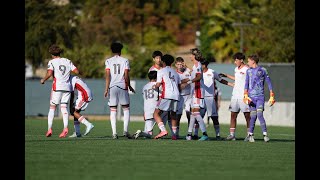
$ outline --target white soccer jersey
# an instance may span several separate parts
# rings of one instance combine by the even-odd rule
[[[142,94],[144,102],[144,116],[145,120],[151,119],[153,118],[153,114],[155,109],[158,102],[158,93],[155,89],[151,88],[157,83],[155,82],[149,82],[143,87],[142,92]]]
[[[180,93],[178,88],[178,84],[181,84],[181,81],[179,76],[175,70],[168,66],[165,66],[167,67],[161,69],[157,74],[157,83],[161,83],[162,89],[162,91],[161,98],[168,99],[177,100],[178,102]]]
[[[245,86],[246,72],[248,68],[247,66],[244,66],[240,69],[237,68],[239,67],[235,67],[235,78],[233,90],[232,94],[232,98],[230,99],[243,99],[244,89]]]
[[[85,82],[80,78],[77,76],[71,76],[71,79],[72,91],[75,91],[76,88],[78,95],[78,99],[80,99],[86,102],[88,102],[92,100],[93,98],[92,92]]]
[[[179,72],[177,71],[178,74],[181,80],[181,81],[185,79],[189,79],[189,81],[191,77],[190,72],[190,71],[191,70],[187,69],[183,72]],[[189,95],[191,90],[191,86],[190,84],[185,87],[185,88],[181,90],[180,95]]]
[[[211,69],[207,69],[207,71],[205,72],[203,72],[203,84],[201,84],[204,89],[204,96],[209,97],[210,95],[210,97],[214,96],[215,92],[215,80],[221,81],[221,77],[219,77],[218,73]]]
[[[112,88],[113,86],[117,86],[120,88],[124,89],[128,89],[128,85],[126,85],[124,77],[124,74],[125,70],[130,70],[129,60],[120,56],[116,55],[108,59],[106,59],[105,64],[105,69],[110,71],[111,80],[110,78],[110,84],[109,88]]]
[[[68,59],[64,58],[54,58],[48,62],[48,70],[52,70],[53,72],[53,82],[52,89],[55,91],[71,91],[70,79],[70,72],[75,70],[76,68],[72,62]]]
[[[203,78],[201,78],[200,82],[195,82],[191,83],[191,93],[192,97],[198,98],[202,98],[203,100],[204,96],[204,90],[202,86],[201,85],[201,80],[203,84]],[[202,70],[201,63],[199,62],[196,63],[198,64],[194,64],[192,69],[191,76],[191,80],[193,80],[196,76],[196,74],[202,74]]]

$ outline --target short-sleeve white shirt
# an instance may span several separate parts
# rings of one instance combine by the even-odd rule
[[[78,99],[82,99],[83,101],[88,102],[92,100],[93,99],[93,95],[92,92],[88,86],[80,77],[76,76],[71,76],[72,91],[75,91],[76,88],[78,95]]]
[[[124,75],[125,70],[130,70],[129,60],[125,58],[118,55],[113,56],[113,57],[106,59],[105,64],[105,68],[106,70],[110,70],[110,75],[111,77],[110,82],[110,86],[108,87],[112,88],[113,86],[117,86],[120,88],[124,89],[128,89],[128,88],[125,82]]]
[[[218,73],[211,69],[209,69],[205,72],[203,72],[203,85],[202,83],[204,90],[204,96],[210,97],[208,96],[214,96],[215,92],[215,88],[214,87],[216,82],[214,81],[216,80],[221,81],[221,78],[218,74]]]
[[[240,69],[237,68],[239,67],[235,67],[234,74],[235,72],[235,80],[232,94],[232,98],[230,99],[243,99],[244,89],[245,86],[246,72],[248,68],[247,66],[244,66]]]
[[[157,83],[161,83],[162,89],[161,98],[168,99],[177,100],[178,102],[180,93],[178,88],[178,84],[181,84],[181,81],[179,76],[175,70],[168,66],[167,66],[158,71],[157,76]]]

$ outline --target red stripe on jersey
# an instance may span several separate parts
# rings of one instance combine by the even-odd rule
[[[163,92],[162,90],[161,98],[164,98],[165,96],[165,83],[162,77],[161,85],[162,83]]]
[[[56,89],[56,78],[54,78],[53,81],[53,85],[52,85],[54,92]]]
[[[77,68],[76,68],[72,70],[72,72],[76,72],[74,71],[77,70]]]
[[[110,68],[106,68],[105,70],[110,70]]]
[[[82,92],[82,99],[87,102],[88,102],[88,96],[89,98],[88,94],[84,88],[80,85],[76,83],[75,86],[75,87],[77,90]]]
[[[201,95],[200,81],[196,82],[195,83],[195,90],[196,98],[201,98],[202,93]]]

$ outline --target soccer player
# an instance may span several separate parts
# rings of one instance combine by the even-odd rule
[[[75,74],[79,74],[78,70],[70,60],[66,58],[60,57],[60,54],[64,51],[60,47],[54,44],[49,47],[49,52],[52,58],[48,63],[47,73],[46,73],[45,77],[40,80],[40,83],[43,84],[53,75],[53,80],[51,93],[50,100],[50,107],[48,115],[48,130],[45,137],[50,137],[52,134],[52,127],[56,106],[60,104],[64,127],[63,131],[59,135],[60,138],[65,138],[68,133],[68,126],[69,114],[67,108],[70,97],[71,88],[70,83],[70,72],[74,72]]]
[[[77,137],[81,137],[80,128],[80,122],[86,126],[86,130],[84,134],[85,137],[94,127],[94,125],[87,120],[84,116],[80,114],[80,112],[85,110],[90,102],[93,100],[93,96],[92,92],[88,86],[80,77],[71,75],[70,78],[72,80],[70,80],[72,87],[71,95],[70,100],[70,114],[74,116],[74,126],[75,132],[70,136],[68,136],[72,138]],[[75,102],[74,101],[75,91],[77,91],[77,98]]]
[[[156,86],[157,75],[157,71],[149,71],[148,75],[149,81],[148,83],[143,86],[142,93],[143,98],[144,102],[144,118],[145,124],[144,131],[139,130],[138,129],[134,135],[133,133],[133,138],[136,139],[140,136],[146,137],[147,138],[151,138],[153,134],[153,128],[155,124],[155,121],[153,116],[156,106],[158,102],[158,98],[159,94],[158,90],[152,88],[155,84]]]
[[[181,81],[179,76],[175,70],[171,68],[171,65],[174,61],[174,57],[168,54],[163,55],[161,62],[162,60],[164,67],[159,71],[158,71],[156,84],[153,88],[155,89],[161,87],[162,87],[163,91],[162,90],[161,96],[154,112],[154,118],[157,123],[159,128],[161,132],[156,136],[155,135],[155,139],[158,139],[168,134],[162,119],[160,115],[162,111],[170,111],[170,116],[172,124],[172,140],[176,140],[177,138],[176,134],[177,126],[176,114],[178,101],[179,100],[180,88]]]
[[[250,121],[249,138],[249,142],[254,142],[254,131],[255,123],[257,118],[259,119],[262,132],[265,142],[268,142],[270,140],[268,136],[267,131],[266,122],[263,115],[265,99],[264,90],[264,83],[266,82],[268,86],[270,97],[268,103],[271,107],[275,102],[274,94],[272,86],[271,80],[267,71],[265,68],[258,65],[259,60],[259,56],[254,54],[248,57],[248,64],[250,68],[247,70],[245,82],[244,92],[244,96],[243,101],[250,106],[250,114],[251,118]]]
[[[128,89],[135,93],[135,91],[130,85],[130,78],[129,73],[130,69],[129,60],[121,56],[121,51],[123,47],[122,43],[116,42],[111,43],[111,49],[113,56],[105,60],[106,81],[106,85],[104,95],[104,97],[108,97],[108,104],[110,108],[110,119],[112,130],[112,139],[118,139],[116,127],[116,121],[117,107],[119,103],[122,107],[124,115],[123,120],[124,124],[123,129],[123,136],[126,137],[131,138],[128,132],[128,127],[130,120],[130,101],[129,96]]]
[[[243,98],[245,82],[247,69],[250,68],[244,63],[245,59],[245,55],[240,52],[236,52],[233,56],[235,66],[236,66],[234,70],[234,76],[227,74],[221,73],[220,76],[229,78],[230,79],[234,80],[234,85],[232,93],[231,101],[229,107],[229,111],[231,112],[230,127],[229,132],[231,133],[227,136],[226,140],[236,140],[236,130],[237,118],[240,111],[243,112],[246,122],[247,131],[247,135],[244,141],[248,141],[249,133],[250,118],[250,114],[249,105],[248,105],[243,102]]]
[[[221,78],[217,72],[212,69],[208,68],[209,61],[205,60],[204,59],[201,63],[203,71],[203,81],[201,81],[201,85],[199,86],[202,86],[204,90],[204,111],[199,111],[202,113],[202,117],[204,117],[205,113],[207,112],[208,119],[209,118],[211,118],[213,122],[216,135],[216,140],[221,140],[220,133],[220,126],[218,118],[218,113],[216,105],[216,101],[214,100],[215,92],[215,84],[216,84],[215,80],[216,80],[221,83],[229,86],[233,86],[233,83],[227,81]]]
[[[203,84],[202,71],[203,73],[200,61],[203,60],[202,54],[198,48],[194,48],[190,50],[191,52],[190,58],[193,63],[193,69],[192,67],[191,77],[187,84],[191,84],[191,95],[192,99],[191,106],[191,111],[190,122],[188,128],[188,132],[186,138],[186,140],[190,140],[192,139],[191,135],[192,135],[193,128],[196,120],[198,121],[200,128],[203,134],[201,138],[198,140],[202,141],[209,140],[208,134],[207,133],[205,124],[200,114],[200,108],[204,108],[204,90],[201,84]],[[182,85],[183,86],[186,84]]]
[[[185,67],[185,63],[183,58],[181,57],[177,57],[175,63],[176,71],[180,77],[181,81],[181,83],[185,83],[185,85],[183,86],[181,86],[181,90],[179,98],[177,114],[177,131],[176,135],[178,139],[179,137],[179,132],[180,120],[183,112],[183,108],[185,110],[187,118],[188,118],[188,124],[190,120],[190,108],[191,98],[190,94],[191,92],[191,88],[190,84],[186,84],[190,79],[190,71],[189,69]]]

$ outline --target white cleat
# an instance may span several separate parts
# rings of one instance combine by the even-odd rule
[[[255,142],[253,135],[249,135],[249,142]]]
[[[267,142],[269,142],[270,138],[269,137],[265,135],[264,137],[264,141]]]
[[[91,123],[92,124],[88,125],[84,134],[84,136],[88,135],[90,132],[94,127],[95,126]]]
[[[229,134],[226,139],[227,140],[235,141],[236,139],[234,135]]]
[[[136,133],[133,134],[133,138],[136,139],[139,137],[142,131],[141,130],[137,130]]]
[[[74,138],[81,137],[81,134],[77,135],[76,132],[72,132],[74,133],[68,137],[70,138]]]

